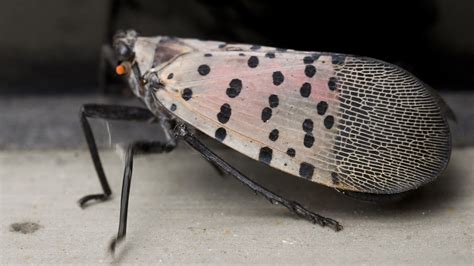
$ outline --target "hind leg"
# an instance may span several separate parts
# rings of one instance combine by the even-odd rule
[[[310,211],[297,202],[290,200],[278,195],[255,182],[236,169],[210,150],[188,131],[185,126],[181,125],[176,128],[176,134],[185,140],[191,147],[200,152],[203,157],[222,169],[226,173],[234,177],[246,186],[255,192],[263,196],[272,203],[283,205],[293,213],[313,223],[330,227],[336,231],[339,231],[343,229],[342,225],[338,222],[332,219],[320,215]]]

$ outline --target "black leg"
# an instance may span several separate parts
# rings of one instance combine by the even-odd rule
[[[218,176],[224,177],[226,173],[217,165],[213,162],[212,161],[208,161],[216,172],[218,172],[216,173],[220,175]]]
[[[122,188],[121,200],[120,215],[118,233],[116,238],[112,240],[109,249],[113,255],[116,245],[124,239],[126,235],[127,222],[128,208],[129,197],[130,193],[130,189],[133,167],[133,159],[134,155],[142,153],[159,153],[168,152],[172,150],[175,146],[170,146],[166,143],[158,142],[136,142],[129,145],[126,155],[125,165]]]
[[[342,230],[342,225],[332,219],[321,216],[308,210],[295,201],[288,200],[272,192],[253,181],[241,173],[236,169],[230,165],[217,155],[210,150],[191,134],[186,128],[187,127],[181,125],[176,128],[176,134],[184,139],[189,145],[202,154],[204,158],[218,166],[226,173],[231,175],[247,186],[255,192],[260,194],[270,201],[273,204],[281,204],[297,215],[322,226],[328,226],[337,231]]]
[[[87,104],[80,109],[80,120],[93,162],[103,191],[103,193],[89,195],[85,196],[78,201],[81,207],[85,207],[85,204],[91,200],[98,200],[103,201],[109,198],[112,192],[106,178],[98,152],[98,151],[90,125],[87,118],[100,118],[110,120],[142,121],[153,121],[156,117],[148,110],[143,108],[135,107],[111,105]]]

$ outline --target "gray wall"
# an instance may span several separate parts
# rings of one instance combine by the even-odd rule
[[[106,16],[110,1],[99,0],[44,0],[40,1],[28,0],[15,0],[13,1],[2,1],[0,12],[0,53],[3,63],[0,67],[0,82],[3,87],[11,88],[36,85],[35,87],[46,88],[60,84],[67,84],[67,79],[77,77],[74,82],[68,82],[77,86],[90,84],[91,76],[95,78],[100,45],[104,41]]]

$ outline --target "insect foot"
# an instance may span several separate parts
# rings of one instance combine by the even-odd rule
[[[317,224],[323,226],[327,226],[331,228],[335,231],[339,231],[343,229],[343,227],[340,223],[335,220],[325,217],[322,216],[312,212],[306,209],[298,203],[293,201],[290,203],[288,208],[299,216],[306,219],[315,224]]]
[[[117,236],[116,238],[112,239],[112,240],[109,246],[109,251],[113,257],[114,253],[115,255],[115,252],[117,245],[121,243],[122,241],[123,243],[124,237],[125,236]]]
[[[104,194],[93,194],[91,195],[87,195],[79,199],[78,202],[79,206],[83,209],[90,205],[91,204],[86,204],[91,201],[103,202],[109,199],[110,199],[110,195]]]

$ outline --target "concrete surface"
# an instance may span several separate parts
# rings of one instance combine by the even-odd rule
[[[180,264],[184,263],[225,264],[237,263],[298,264],[415,264],[432,265],[473,264],[474,178],[474,148],[455,149],[448,170],[436,181],[398,203],[377,205],[359,202],[341,195],[330,189],[277,172],[230,151],[222,151],[223,155],[249,175],[258,176],[258,180],[273,190],[299,201],[313,210],[338,220],[346,227],[337,233],[299,219],[280,206],[273,206],[229,177],[222,178],[194,152],[184,146],[169,154],[139,157],[136,161],[132,188],[127,239],[113,259],[105,249],[116,232],[118,223],[119,199],[117,195],[110,201],[81,210],[74,201],[85,194],[99,192],[99,186],[87,150],[0,151],[0,263],[79,263],[90,264],[116,262]],[[103,160],[115,193],[120,190],[122,162],[115,151],[104,151]]]

